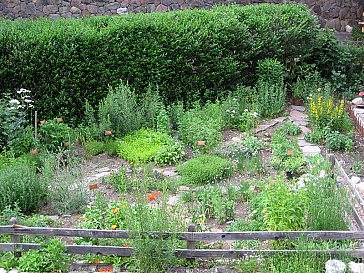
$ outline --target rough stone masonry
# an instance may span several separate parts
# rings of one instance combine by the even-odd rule
[[[326,27],[334,29],[338,31],[345,31],[345,25],[357,25],[361,18],[364,4],[362,0],[269,0],[67,0],[0,0],[0,18],[26,18],[49,17],[54,19],[59,18],[65,18],[78,17],[90,15],[112,15],[142,12],[160,12],[183,9],[202,8],[208,8],[215,4],[224,4],[235,3],[243,5],[254,3],[273,3],[300,2],[306,4],[314,14],[316,14],[322,27]]]

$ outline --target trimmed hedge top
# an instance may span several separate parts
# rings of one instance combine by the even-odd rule
[[[303,4],[261,4],[242,7],[236,6],[219,6],[209,10],[192,10],[163,13],[139,14],[116,17],[91,17],[79,19],[55,20],[44,19],[11,21],[7,20],[0,20],[0,92],[12,92],[20,88],[26,88],[33,91],[33,97],[41,118],[50,118],[61,115],[69,120],[77,121],[82,117],[84,101],[88,99],[93,105],[99,102],[107,93],[109,85],[116,86],[121,79],[126,80],[141,94],[149,84],[157,85],[162,97],[168,101],[183,100],[189,102],[196,99],[211,100],[226,93],[240,83],[249,84],[254,83],[257,61],[269,57],[274,58],[284,63],[300,56],[309,56],[316,41],[319,30],[316,19]]]

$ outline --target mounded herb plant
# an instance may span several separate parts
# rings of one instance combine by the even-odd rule
[[[192,185],[197,184],[205,184],[210,183],[230,177],[233,173],[234,168],[232,163],[225,159],[217,156],[201,155],[186,162],[178,166],[177,165],[177,170],[182,176],[183,180]]]

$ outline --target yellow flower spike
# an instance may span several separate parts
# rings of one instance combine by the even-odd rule
[[[87,221],[88,221],[88,218],[86,217],[82,220]]]
[[[342,99],[340,103],[339,113],[340,117],[343,113],[344,111],[344,102]]]

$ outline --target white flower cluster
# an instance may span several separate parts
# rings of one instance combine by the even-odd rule
[[[23,88],[22,88],[17,91],[17,94],[20,94],[22,101],[26,104],[22,104],[18,99],[11,99],[9,102],[10,106],[11,105],[9,109],[12,110],[30,108],[34,108],[33,100],[31,100],[31,96],[30,95],[31,91]]]
[[[244,112],[245,115],[249,115],[248,114],[254,117],[255,118],[259,117],[258,116],[258,113],[256,112],[249,112],[249,110],[247,109],[245,109]]]

